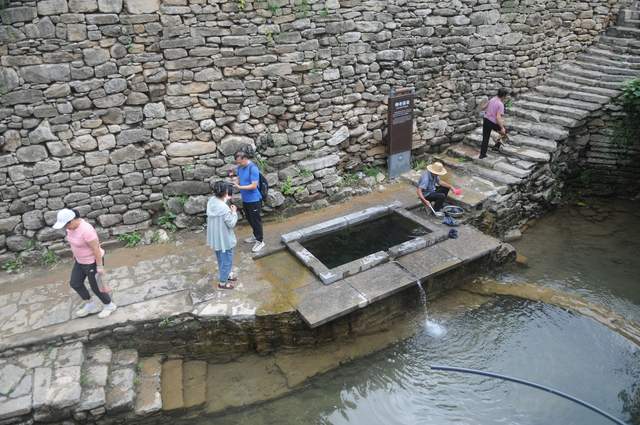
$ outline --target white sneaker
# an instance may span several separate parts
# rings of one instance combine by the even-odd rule
[[[244,239],[244,242],[247,243],[252,243],[256,242],[256,239],[254,235],[253,235],[248,238]]]
[[[263,249],[265,247],[265,243],[262,241],[256,241],[256,242],[252,248],[252,252],[256,253]]]
[[[117,309],[117,305],[115,305],[112,301],[111,303],[104,306],[102,310],[98,315],[99,318],[104,319],[102,318],[106,318],[109,316]]]
[[[89,301],[84,304],[80,309],[76,311],[76,316],[79,317],[85,317],[91,314],[94,314],[99,312],[99,308],[98,307],[93,301]]]

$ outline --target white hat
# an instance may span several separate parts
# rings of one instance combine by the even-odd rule
[[[76,216],[74,212],[70,209],[63,209],[57,212],[57,219],[56,223],[52,226],[55,229],[61,229],[67,224],[71,221],[76,218]]]

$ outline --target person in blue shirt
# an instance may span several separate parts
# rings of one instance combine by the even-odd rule
[[[441,162],[436,162],[427,166],[427,170],[421,176],[418,184],[417,193],[420,200],[428,209],[432,202],[433,204],[433,208],[436,212],[441,210],[448,195],[450,189],[453,190],[454,194],[458,195],[462,192],[446,182],[441,181],[440,177],[446,174],[447,171]]]
[[[235,187],[240,190],[243,206],[243,210],[246,218],[253,230],[253,235],[245,240],[246,243],[253,243],[252,252],[258,252],[264,248],[265,244],[263,240],[263,231],[261,217],[262,197],[259,188],[260,172],[256,164],[250,161],[246,152],[242,151],[238,151],[234,156],[237,166]]]

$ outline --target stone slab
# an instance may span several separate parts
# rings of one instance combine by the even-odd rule
[[[300,288],[295,291],[298,297],[298,301],[296,308],[308,325],[313,328],[350,313],[360,308],[365,307],[368,303],[367,299],[350,285],[342,282],[337,284],[328,286],[310,285]]]
[[[105,404],[107,411],[114,413],[118,412],[131,410],[134,405],[135,393],[134,389],[135,373],[133,368],[123,368],[121,369],[112,370],[109,380],[106,395],[106,404]]]
[[[183,389],[184,407],[187,408],[203,405],[206,401],[206,391],[207,363],[203,361],[189,361],[184,363],[183,368]]]
[[[162,369],[161,358],[158,356],[141,359],[141,365],[139,373],[139,384],[137,390],[135,412],[138,415],[146,415],[161,410],[162,406],[161,389],[161,373]]]
[[[404,270],[394,262],[381,265],[375,268],[361,273],[355,276],[346,278],[343,282],[349,285],[356,290],[366,298],[369,304],[390,296],[416,283],[416,279]]]
[[[467,263],[489,254],[499,247],[500,243],[497,239],[488,236],[468,225],[458,226],[458,239],[449,239],[438,244],[438,246],[458,258],[464,263]]]
[[[183,388],[183,363],[182,359],[173,359],[165,362],[162,366],[161,388],[162,398],[162,409],[166,411],[171,410],[179,409],[184,407]]]
[[[27,395],[18,398],[8,399],[0,401],[0,420],[21,416],[30,413],[32,400],[31,395]]]
[[[440,244],[405,256],[396,261],[418,279],[424,279],[447,271],[461,264],[462,260],[452,254],[448,251],[442,248]]]

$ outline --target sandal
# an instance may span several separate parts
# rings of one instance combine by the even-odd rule
[[[220,282],[218,285],[218,288],[221,289],[234,289],[234,285],[232,283],[228,282],[222,283],[224,282]]]

